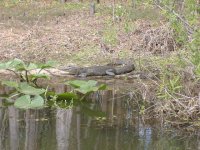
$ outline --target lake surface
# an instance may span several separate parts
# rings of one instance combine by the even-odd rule
[[[200,150],[200,138],[198,134],[187,134],[178,132],[178,130],[172,129],[164,130],[159,124],[154,122],[144,123],[137,108],[133,105],[131,105],[131,101],[134,101],[129,92],[131,85],[121,85],[124,90],[121,90],[118,85],[112,84],[110,86],[110,90],[98,92],[91,95],[89,100],[75,107],[61,108],[46,108],[38,110],[20,110],[15,108],[14,106],[2,107],[3,99],[0,99],[0,150]],[[66,91],[70,91],[71,89],[61,84],[51,88],[51,89],[59,93]],[[1,94],[9,91],[9,89],[1,88]]]

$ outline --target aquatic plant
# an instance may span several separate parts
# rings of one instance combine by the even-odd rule
[[[105,90],[106,89],[106,85],[105,84],[97,85],[97,81],[91,80],[87,81],[79,80],[73,80],[71,81],[65,82],[66,85],[71,86],[75,89],[70,92],[66,92],[58,94],[57,94],[54,92],[47,92],[46,95],[47,99],[46,97],[47,100],[48,98],[47,105],[52,107],[67,108],[71,108],[78,105],[83,104],[83,100],[86,100],[86,97],[90,94],[97,91],[101,90]]]
[[[87,81],[79,80],[71,80],[73,81],[69,81],[64,84],[66,84],[71,86],[74,87],[74,90],[82,94],[87,95],[93,92],[95,92],[99,90],[104,90],[106,89],[106,85],[104,84],[100,84],[102,85],[97,86],[97,81],[91,80]]]
[[[41,73],[42,70],[54,67],[56,63],[53,61],[49,61],[46,63],[41,64],[29,63],[27,64],[23,61],[19,59],[16,58],[7,62],[0,63],[0,70],[7,70],[14,73],[20,80],[21,82],[34,83],[36,86],[37,84],[37,80],[40,78],[47,79],[51,78],[48,75],[44,74]],[[36,72],[32,73],[30,72],[34,70],[36,70]]]
[[[2,81],[2,83],[0,84],[5,85],[14,88],[15,88],[16,92],[13,93],[6,98],[8,101],[12,102],[14,97],[17,97],[14,102],[14,106],[25,109],[32,108],[36,108],[43,107],[45,102],[43,97],[39,95],[44,94],[46,90],[42,88],[36,88],[32,86],[25,82],[18,83],[14,81]]]
[[[97,85],[97,81],[92,80],[86,81],[79,80],[75,80],[73,81],[69,81],[65,84],[71,85],[70,86],[74,87],[74,91],[61,93],[60,94],[50,91],[49,92],[47,87],[46,90],[43,88],[34,87],[34,86],[27,82],[7,81],[2,81],[1,84],[5,86],[5,85],[14,89],[11,93],[5,96],[6,95],[2,96],[10,103],[13,103],[15,107],[25,109],[30,109],[40,108],[46,106],[56,107],[63,108],[71,108],[75,106],[81,101],[87,97],[90,93],[95,92],[99,90],[103,90],[107,88],[105,84]]]

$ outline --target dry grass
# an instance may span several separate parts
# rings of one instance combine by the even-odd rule
[[[167,54],[171,51],[175,51],[176,49],[176,44],[175,40],[173,36],[173,32],[168,29],[170,29],[169,26],[161,26],[154,29],[148,29],[144,35],[143,42],[142,46],[143,44],[144,49],[148,50],[146,51],[150,51],[154,54]]]
[[[138,18],[133,20],[127,20],[128,15],[122,17],[121,21],[113,23],[111,10],[110,6],[103,5],[97,7],[97,13],[94,17],[89,15],[89,3],[67,3],[66,5],[62,5],[53,1],[49,2],[39,2],[35,1],[33,2],[19,2],[15,4],[4,3],[0,5],[1,9],[0,16],[1,21],[0,24],[1,31],[0,36],[0,53],[2,54],[0,57],[1,60],[6,60],[14,58],[19,58],[26,61],[37,61],[44,62],[47,60],[56,60],[61,64],[71,63],[80,64],[90,64],[97,63],[95,64],[106,62],[113,58],[132,57],[137,54],[138,46],[142,44],[142,37],[145,32],[153,22],[143,20],[144,16]]]

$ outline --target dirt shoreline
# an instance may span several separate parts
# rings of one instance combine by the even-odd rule
[[[145,73],[146,72],[133,71],[129,73],[119,75],[111,76],[94,76],[84,77],[80,77],[75,75],[71,75],[66,71],[65,71],[58,69],[54,68],[52,69],[46,69],[41,71],[40,74],[44,74],[50,76],[52,78],[60,77],[71,78],[88,79],[127,79],[125,80],[134,79],[141,79],[145,80],[146,79],[155,80],[157,75],[159,74]],[[0,70],[0,75],[6,75],[15,76],[15,74],[10,71],[6,70]],[[29,72],[31,74],[37,74],[40,70],[41,69],[37,69]]]

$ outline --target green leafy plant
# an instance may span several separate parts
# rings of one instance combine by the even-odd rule
[[[41,78],[48,79],[49,79],[49,76],[45,74],[43,74],[40,72],[44,69],[51,68],[55,66],[55,62],[51,61],[46,62],[48,63],[42,64],[38,64],[32,63],[24,64],[26,63],[19,59],[15,59],[7,62],[1,63],[0,64],[0,70],[7,70],[13,72],[16,76],[20,78],[20,81],[29,83],[31,82],[35,84],[36,86],[37,82],[37,79]],[[35,73],[31,73],[32,70],[37,70],[37,72]]]
[[[106,85],[104,84],[100,84],[102,85],[97,86],[97,81],[91,80],[87,81],[79,80],[72,80],[74,81],[69,81],[64,84],[66,84],[71,86],[74,87],[74,90],[82,94],[87,95],[93,92],[95,92],[99,90],[104,90],[106,89]]]
[[[16,92],[15,92],[6,99],[13,101],[12,99],[17,96],[16,100],[14,102],[14,106],[17,106],[15,107],[25,109],[32,108],[36,108],[43,107],[45,102],[44,98],[40,96],[41,94],[45,93],[46,90],[41,88],[36,88],[32,86],[31,86],[27,83],[26,82],[18,83],[14,81],[4,81],[0,84],[5,85],[14,88],[15,88]]]
[[[33,108],[31,109],[35,108],[39,108],[44,106],[44,101],[43,97],[39,96],[41,95],[36,95],[33,97],[30,96],[32,95],[24,95],[16,99],[15,104],[14,102],[14,106],[18,108],[26,109]]]
[[[47,105],[52,107],[67,108],[71,108],[78,105],[82,104],[83,102],[82,100],[87,96],[93,92],[95,92],[99,90],[104,90],[106,89],[106,85],[105,84],[97,85],[97,81],[91,80],[87,81],[77,80],[72,80],[74,81],[69,81],[64,84],[66,84],[71,86],[74,87],[74,91],[78,93],[70,92],[66,92],[58,94],[57,94],[53,92],[47,92],[46,95],[47,99],[50,99],[47,101]]]
[[[97,81],[91,80],[87,81],[79,80],[71,80],[73,81],[69,81],[64,84],[66,84],[72,86],[77,93],[78,94],[82,96],[80,99],[81,100],[86,99],[84,98],[93,92],[99,91],[100,90],[104,90],[106,89],[106,85],[105,84],[97,85]]]
[[[91,93],[99,90],[103,90],[107,89],[105,84],[97,85],[97,81],[92,80],[86,81],[79,80],[75,80],[73,81],[69,81],[64,84],[66,84],[72,86],[77,93],[70,92],[66,92],[58,94],[54,92],[48,91],[42,88],[36,88],[28,83],[26,82],[18,82],[20,83],[13,81],[2,81],[1,84],[15,89],[14,93],[13,90],[10,95],[3,95],[3,97],[7,99],[9,103],[10,102],[14,102],[14,106],[18,108],[26,109],[33,108],[31,109],[40,108],[46,106],[50,106],[62,108],[71,108],[78,105],[80,102],[82,100]]]
[[[57,94],[54,92],[50,92],[42,88],[37,88],[36,89],[37,85],[36,83],[37,79],[42,78],[49,79],[49,75],[48,77],[47,75],[40,73],[43,69],[54,67],[55,63],[50,61],[44,64],[37,64],[31,63],[25,64],[22,60],[18,59],[15,59],[4,63],[0,63],[0,69],[8,70],[9,71],[13,72],[16,76],[20,78],[20,82],[14,81],[2,81],[1,84],[15,89],[15,91],[5,97],[9,102],[14,102],[14,106],[25,109],[34,108],[39,108],[45,106],[47,103],[44,102],[48,101],[48,104],[60,107],[61,108],[69,108],[73,106],[75,102],[79,100],[83,100],[86,96],[93,92],[106,89],[106,85],[102,84],[98,86],[97,85],[97,81],[92,80],[86,81],[75,80],[73,81],[68,81],[66,84],[74,87],[76,92],[80,93],[79,94],[70,92],[60,93],[62,94]],[[37,73],[32,73],[31,71],[36,69]],[[82,94],[81,97],[78,95]]]
[[[15,89],[17,91],[11,94],[13,95],[8,96],[7,99],[13,101],[13,98],[17,97],[14,101],[14,106],[25,109],[43,107],[45,101],[41,94],[45,93],[46,90],[42,88],[34,88],[37,84],[37,79],[41,78],[48,79],[50,79],[48,75],[43,74],[39,73],[44,69],[53,67],[55,64],[55,62],[50,61],[44,64],[36,64],[32,63],[24,64],[26,63],[19,59],[15,59],[7,62],[1,63],[0,64],[0,70],[7,70],[12,72],[20,79],[19,83],[15,81],[2,81],[1,84],[4,85],[8,86]],[[32,70],[39,70],[35,73],[31,73]]]
[[[170,79],[168,76],[169,75],[164,74],[162,78],[161,76],[161,79],[162,83],[161,81],[160,86],[158,92],[158,97],[162,99],[167,99],[165,100],[172,98],[173,95],[175,98],[175,94],[180,92],[180,91],[182,87],[180,81],[181,77],[180,79],[180,76],[176,75],[171,75]]]

